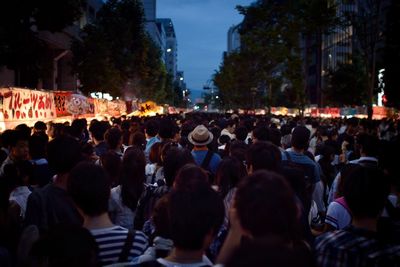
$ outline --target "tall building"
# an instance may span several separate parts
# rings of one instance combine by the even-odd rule
[[[177,77],[177,40],[174,28],[174,26],[171,19],[169,18],[165,18],[161,19],[157,19],[157,22],[160,22],[163,26],[165,30],[166,36],[166,40],[165,61],[168,73],[172,75],[174,81],[176,81]]]
[[[228,54],[239,50],[241,45],[240,35],[239,30],[241,24],[237,24],[239,25],[233,25],[233,26],[229,28],[228,33],[227,50]]]
[[[154,42],[160,49],[163,55],[164,55],[165,51],[166,40],[165,31],[162,27],[164,26],[157,22],[156,15],[156,9],[157,5],[156,4],[156,0],[141,0],[143,1],[143,5],[145,18],[145,25],[146,31],[152,39]]]

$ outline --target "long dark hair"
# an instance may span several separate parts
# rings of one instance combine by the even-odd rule
[[[225,157],[221,162],[218,167],[216,175],[216,182],[218,186],[221,197],[224,198],[232,188],[236,187],[239,182],[243,177],[247,175],[246,170],[244,164],[237,159],[233,157]]]
[[[128,207],[133,211],[135,211],[137,206],[138,201],[144,189],[143,185],[145,180],[145,171],[146,161],[144,153],[140,148],[136,147],[131,147],[126,150],[123,158],[122,165],[122,173],[120,182],[121,188],[121,196],[123,204]]]

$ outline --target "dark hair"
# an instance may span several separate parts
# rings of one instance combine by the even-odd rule
[[[266,126],[262,125],[257,127],[253,130],[253,135],[256,140],[257,138],[257,141],[269,141],[270,139],[270,135],[269,128]]]
[[[310,131],[304,126],[296,126],[293,131],[291,140],[292,146],[298,149],[302,149],[306,150],[307,149],[309,145]]]
[[[155,229],[155,231],[154,235],[157,236],[161,236],[161,237],[170,239],[170,231],[168,213],[169,198],[168,194],[166,194],[163,196],[157,201],[152,213],[152,221],[154,225]]]
[[[113,150],[118,148],[118,146],[120,143],[122,139],[122,132],[119,128],[115,127],[109,128],[106,132],[104,137],[109,149]]]
[[[246,153],[249,146],[245,143],[242,141],[232,141],[234,142],[230,143],[229,150],[229,155],[238,159],[242,162],[245,162],[246,158]]]
[[[45,135],[32,135],[29,139],[29,153],[32,159],[36,159],[45,158],[46,156],[46,151],[48,140]]]
[[[58,137],[49,142],[47,146],[47,152],[49,167],[57,174],[64,174],[69,172],[81,159],[81,149],[78,141],[71,137],[65,136],[61,136],[63,137]]]
[[[195,190],[201,186],[209,186],[207,173],[200,167],[194,164],[187,164],[181,168],[177,174],[175,179],[174,186],[175,189],[184,190],[190,190],[188,191]]]
[[[34,129],[37,130],[42,131],[46,131],[47,129],[47,125],[42,121],[37,121],[34,125]]]
[[[230,267],[257,266],[291,267],[295,266],[298,267],[307,267],[314,266],[313,259],[310,249],[303,243],[297,244],[293,246],[288,246],[288,244],[278,238],[269,238],[266,239],[245,240],[235,251],[232,256],[228,261],[225,266]]]
[[[256,142],[255,144],[251,145],[246,154],[246,162],[248,167],[251,166],[253,167],[253,171],[259,170],[261,169],[273,171],[279,171],[281,164],[281,153],[279,149],[275,145],[270,142]]]
[[[122,161],[120,156],[115,152],[110,150],[105,153],[100,157],[101,165],[107,173],[111,180],[111,185],[116,185],[120,182],[120,178],[122,169]]]
[[[9,145],[10,147],[12,141],[12,137],[14,130],[7,129],[9,130],[5,130],[2,134],[1,132],[1,146],[5,148],[9,148]]]
[[[373,157],[377,157],[379,153],[379,139],[375,136],[363,133],[364,134],[358,134],[356,137],[356,142],[360,147],[363,153],[367,156]]]
[[[86,162],[82,162],[72,169],[69,175],[68,186],[68,192],[75,203],[87,216],[98,216],[108,211],[108,203],[111,187],[110,180],[103,168],[92,163]]]
[[[144,151],[146,147],[146,138],[144,134],[142,132],[138,131],[134,133],[132,139],[132,145],[139,147],[140,149]]]
[[[295,202],[295,198],[292,190],[283,177],[275,173],[262,170],[256,172],[242,180],[236,192],[235,199],[235,204],[240,222],[242,227],[247,230],[255,237],[278,236],[287,241],[297,240],[300,236],[298,227],[297,208]]]
[[[344,183],[344,197],[352,213],[355,218],[377,218],[384,208],[386,199],[389,193],[389,182],[384,175],[383,172],[376,168],[372,167],[366,167],[356,164],[358,165],[353,165],[346,175]]]
[[[9,139],[9,143],[10,147],[16,147],[19,141],[28,141],[30,136],[31,135],[27,135],[21,130],[12,130],[14,131],[10,132]]]
[[[121,196],[123,204],[128,207],[133,211],[136,211],[137,203],[144,189],[145,173],[146,159],[143,151],[136,147],[131,147],[126,150],[122,162],[122,172],[120,184],[121,184]]]
[[[244,164],[236,158],[230,157],[225,157],[220,163],[217,170],[216,175],[216,182],[219,188],[219,191],[223,199],[232,188],[236,187],[240,180],[247,174]]]
[[[270,141],[275,145],[278,147],[282,146],[281,145],[281,133],[279,129],[275,128],[270,128]]]
[[[159,131],[160,126],[159,125],[158,121],[154,119],[150,119],[152,120],[148,120],[145,124],[145,130],[148,135],[152,137],[156,136]]]
[[[166,152],[163,163],[164,169],[164,177],[166,181],[167,186],[172,186],[174,182],[176,174],[177,174],[180,168],[189,163],[194,163],[194,160],[192,155],[190,151],[186,149],[182,149],[177,147],[172,147]]]
[[[99,141],[103,141],[105,133],[110,127],[109,123],[104,121],[99,121],[95,120],[94,122],[93,120],[89,128],[89,131],[95,139]]]
[[[176,190],[171,193],[169,197],[168,214],[170,228],[171,238],[174,242],[174,246],[180,249],[189,250],[198,250],[203,248],[205,237],[211,232],[216,234],[223,221],[224,215],[224,207],[223,202],[219,195],[209,186],[203,186],[194,191],[182,190]]]
[[[31,128],[25,124],[20,124],[15,127],[16,132],[17,131],[18,131],[24,136],[23,139],[27,140],[31,134]]]
[[[240,126],[235,129],[235,133],[236,139],[241,141],[245,141],[248,135],[248,130],[247,128],[243,126]]]
[[[88,230],[80,226],[72,225],[57,225],[49,229],[49,231],[37,241],[33,245],[30,253],[30,257],[32,261],[30,266],[66,267],[74,266],[79,267],[92,267],[99,266],[99,259],[97,258],[98,252],[98,246],[94,238]]]
[[[149,154],[149,160],[151,163],[155,163],[159,165],[162,164],[161,161],[161,147],[162,143],[160,142],[156,142],[151,146]]]
[[[159,132],[159,134],[160,138],[165,139],[172,139],[175,135],[177,132],[176,125],[171,119],[165,118],[160,121]]]

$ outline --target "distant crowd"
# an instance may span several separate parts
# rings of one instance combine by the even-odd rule
[[[356,118],[334,119],[226,114],[191,113],[175,115],[162,115],[149,118],[123,117],[100,121],[96,120],[77,119],[69,123],[45,123],[38,120],[32,128],[24,124],[0,133],[0,266],[10,267],[117,266],[173,266],[192,267],[217,266],[341,267],[372,266],[383,267],[400,266],[400,122],[388,119],[377,121],[361,120]]]

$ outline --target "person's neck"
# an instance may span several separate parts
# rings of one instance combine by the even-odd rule
[[[104,228],[113,227],[114,225],[111,221],[107,212],[102,214],[98,216],[92,217],[86,215],[82,216],[84,217],[84,222],[83,226],[86,228],[91,230],[94,229]]]
[[[293,152],[297,153],[302,154],[304,153],[304,149],[302,149],[296,148],[292,146],[292,148]]]
[[[68,174],[57,174],[57,176],[53,183],[53,185],[60,188],[64,190],[67,190],[68,176]]]
[[[174,248],[168,257],[166,257],[166,260],[173,262],[180,263],[192,263],[201,262],[203,257],[203,250],[194,250],[196,251],[188,250],[183,250],[178,248]]]
[[[377,230],[377,219],[373,218],[353,218],[353,220],[352,225],[355,227],[365,229],[367,230],[376,232]]]

